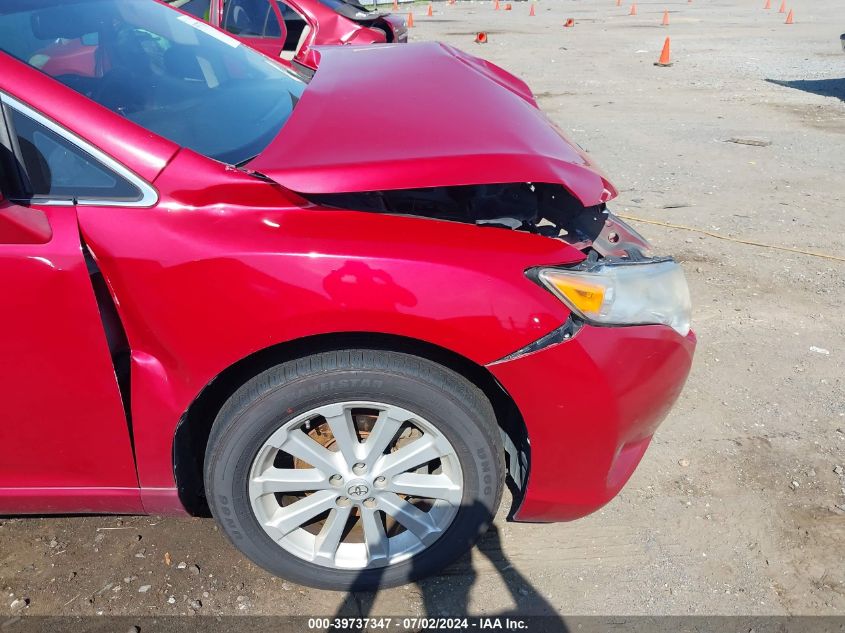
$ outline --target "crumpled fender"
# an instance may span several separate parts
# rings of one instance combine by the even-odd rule
[[[124,208],[117,219],[112,209],[83,206],[78,209],[80,231],[106,279],[132,351],[132,424],[141,487],[168,489],[174,487],[171,443],[177,422],[197,396],[220,372],[253,354],[282,343],[333,334],[361,332],[402,337],[448,349],[480,365],[495,361],[561,326],[570,313],[558,299],[526,279],[523,271],[532,266],[576,263],[585,255],[568,244],[524,232],[408,217],[313,207],[288,191],[183,149],[154,182],[162,197],[154,208]]]

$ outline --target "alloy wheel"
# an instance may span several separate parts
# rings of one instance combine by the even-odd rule
[[[449,527],[462,504],[463,476],[457,453],[444,434],[424,418],[403,408],[380,402],[348,401],[317,407],[296,417],[271,434],[255,455],[250,469],[248,494],[253,513],[264,531],[282,548],[305,561],[331,568],[358,569],[383,567],[399,563],[430,547]]]

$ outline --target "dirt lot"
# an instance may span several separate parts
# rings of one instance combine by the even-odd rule
[[[684,262],[694,297],[699,349],[686,391],[623,493],[598,514],[568,525],[523,525],[500,522],[471,555],[438,578],[377,594],[344,595],[305,589],[270,576],[241,558],[208,520],[135,517],[0,519],[0,613],[57,614],[367,614],[545,613],[588,614],[845,614],[845,271],[845,57],[838,40],[845,27],[842,0],[796,0],[794,26],[760,0],[703,0],[638,3],[638,17],[608,0],[540,0],[533,18],[526,2],[514,2],[512,11],[493,11],[489,2],[436,3],[434,17],[424,17],[425,5],[416,4],[414,40],[438,39],[485,57],[527,80],[550,117],[595,156],[622,192],[613,209],[635,217],[698,228],[716,235],[829,254],[839,260],[744,244],[688,230],[634,223],[660,250],[675,254]],[[674,67],[654,67],[665,36],[671,34]],[[489,44],[473,44],[475,31],[487,31]],[[664,7],[670,10],[671,26],[659,26]],[[754,139],[763,144],[738,144],[727,139]],[[561,28],[567,17],[575,18],[575,28]],[[447,119],[449,112],[432,112],[429,116]]]

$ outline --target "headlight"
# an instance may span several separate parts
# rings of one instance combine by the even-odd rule
[[[574,312],[588,321],[610,325],[663,324],[670,326],[683,336],[689,332],[691,311],[690,295],[684,274],[680,266],[672,260],[638,262],[617,262],[597,265],[587,270],[572,270],[553,268],[538,269],[538,279],[550,290],[568,305]]]

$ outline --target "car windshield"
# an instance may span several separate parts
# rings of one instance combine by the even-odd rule
[[[0,5],[0,49],[155,133],[209,157],[229,164],[240,164],[259,154],[281,130],[307,85],[296,74],[201,21],[149,0],[5,0]]]

